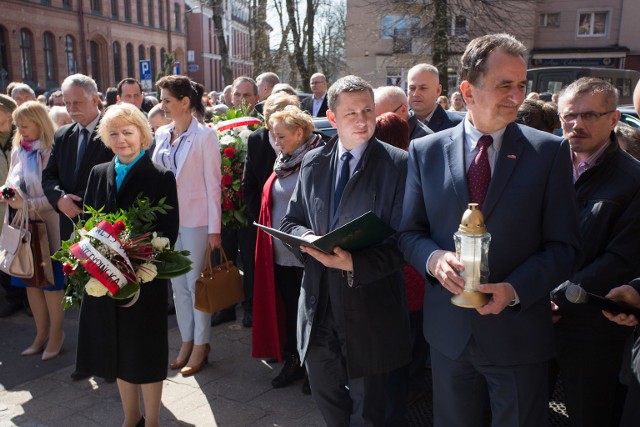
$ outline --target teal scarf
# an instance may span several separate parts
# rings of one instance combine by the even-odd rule
[[[139,159],[145,154],[146,150],[142,150],[139,154],[133,161],[128,164],[122,164],[116,156],[115,163],[116,183],[117,191],[119,191],[122,183],[128,172]]]

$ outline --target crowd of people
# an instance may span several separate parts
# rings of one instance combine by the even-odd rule
[[[165,76],[156,83],[160,98],[145,97],[139,81],[128,77],[106,91],[104,101],[90,76],[70,75],[50,97],[37,97],[28,85],[16,82],[0,98],[0,180],[5,183],[0,205],[5,225],[24,215],[45,222],[52,254],[74,232],[74,222],[86,215],[85,206],[110,212],[128,208],[142,195],[153,201],[164,200],[175,209],[156,217],[155,228],[178,250],[188,250],[193,270],[173,280],[159,279],[142,286],[136,303],[128,307],[113,299],[85,295],[81,304],[74,381],[96,376],[118,383],[126,426],[158,426],[163,381],[171,368],[187,378],[205,369],[211,347],[211,327],[237,319],[234,305],[211,315],[194,308],[196,282],[212,249],[222,248],[242,267],[244,292],[242,326],[252,329],[252,357],[281,361],[282,368],[271,384],[278,389],[303,379],[302,392],[312,395],[327,425],[406,425],[406,403],[424,384],[424,369],[432,369],[435,426],[547,426],[549,394],[560,377],[571,427],[636,426],[640,421],[640,345],[633,328],[640,319],[629,313],[604,313],[595,305],[574,303],[566,292],[574,287],[640,308],[639,234],[640,230],[640,130],[620,122],[617,90],[607,81],[582,77],[548,99],[526,94],[526,47],[510,35],[494,34],[471,40],[462,56],[456,90],[444,97],[436,66],[418,63],[407,72],[407,92],[396,86],[373,87],[359,76],[346,76],[330,84],[321,72],[310,76],[311,95],[301,101],[295,90],[272,72],[240,77],[217,93],[184,76]],[[65,281],[60,262],[53,262],[54,283],[43,288],[0,274],[8,305],[0,309],[3,318],[28,305],[35,324],[35,337],[21,355],[54,359],[64,347],[63,304]],[[234,107],[264,121],[248,138],[242,184],[248,223],[238,228],[222,227],[222,175],[220,146],[214,126],[205,124]],[[488,279],[477,288],[489,301],[478,308],[460,308],[449,300],[465,290],[464,269],[452,238],[469,203],[478,204],[491,237]],[[380,243],[354,252],[336,246],[330,254],[312,247],[311,242],[370,211],[398,232]],[[296,249],[256,229],[254,222],[300,237],[310,243]],[[178,354],[169,356],[167,319],[172,305],[182,340]],[[331,139],[314,129],[313,117],[326,117],[338,134]],[[640,84],[635,96],[640,110]]]

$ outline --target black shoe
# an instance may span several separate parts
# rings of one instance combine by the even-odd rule
[[[78,371],[75,371],[71,373],[70,376],[73,381],[78,381],[86,379],[92,376],[90,374],[82,373]]]
[[[302,393],[306,395],[310,395],[312,394],[308,377],[305,373],[305,380],[302,386]]]
[[[217,326],[223,323],[228,322],[235,321],[236,319],[235,311],[227,311],[223,310],[213,314],[211,320],[211,326]]]
[[[242,322],[242,325],[247,328],[251,328],[252,326],[252,313],[250,312],[245,311]]]
[[[21,310],[23,308],[22,304],[12,303],[10,302],[6,304],[0,309],[0,318],[5,318],[10,316]]]
[[[136,423],[135,427],[145,427],[145,419],[144,417],[140,417],[142,418]]]
[[[293,354],[288,356],[285,360],[283,367],[278,376],[272,380],[272,388],[279,388],[286,387],[294,381],[300,379],[304,377],[305,372],[304,368],[300,366],[300,362],[298,356],[295,354]]]

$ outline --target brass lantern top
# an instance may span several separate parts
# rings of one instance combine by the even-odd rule
[[[477,203],[469,203],[468,208],[463,214],[459,228],[459,232],[472,235],[478,235],[486,233],[486,228],[483,215]]]

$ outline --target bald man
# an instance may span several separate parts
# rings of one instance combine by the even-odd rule
[[[407,97],[403,90],[396,86],[384,86],[378,88],[374,91],[375,103],[375,111],[376,117],[387,112],[391,112],[395,113],[408,122],[410,130],[409,141],[434,133],[428,126],[416,118],[414,112],[410,110]]]

